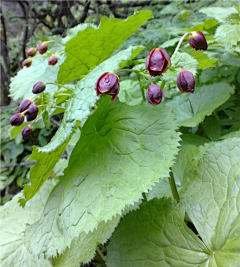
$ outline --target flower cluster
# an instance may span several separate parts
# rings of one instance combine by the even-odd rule
[[[145,61],[145,66],[150,76],[157,76],[167,71],[168,67],[171,66],[171,61],[167,51],[161,48],[154,48],[148,55]],[[119,92],[120,86],[119,81],[119,77],[114,73],[104,72],[98,79],[95,85],[96,95],[105,94],[112,95],[111,101],[114,102],[116,99]],[[190,93],[194,92],[196,82],[194,77],[191,72],[186,70],[181,66],[176,66],[182,69],[177,78],[177,85],[181,92]],[[189,43],[191,47],[197,50],[207,50],[207,44],[204,34],[198,31],[194,32],[190,32],[185,34],[179,43],[179,47],[185,36],[189,35]],[[162,100],[164,93],[162,89],[158,85],[151,83],[146,92],[146,96],[149,103],[153,105],[158,105]]]
[[[37,46],[37,48],[32,47],[27,49],[25,53],[28,58],[27,58],[22,62],[22,66],[25,67],[30,67],[32,64],[32,59],[36,54],[38,51],[40,55],[42,55],[48,51],[48,43],[52,41],[46,41],[41,43]],[[52,54],[48,59],[48,65],[56,65],[58,61],[58,59],[56,54]]]

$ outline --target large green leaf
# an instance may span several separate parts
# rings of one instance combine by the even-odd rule
[[[81,125],[83,125],[89,115],[94,112],[92,108],[98,99],[94,87],[96,81],[101,74],[107,71],[113,72],[119,68],[125,66],[126,62],[133,57],[135,57],[142,49],[142,47],[132,47],[132,46],[127,49],[120,52],[96,67],[96,68],[77,84],[70,98],[69,98],[63,120],[57,132],[49,143],[45,147],[39,148],[35,148],[30,159],[38,162],[32,169],[30,173],[31,182],[31,186],[26,185],[24,189],[26,200],[28,200],[37,192],[49,175],[62,154],[75,129],[77,121],[81,121]],[[24,206],[26,201],[23,198],[20,203]]]
[[[216,143],[207,150],[194,172],[193,171],[191,182],[186,186],[182,192],[183,200],[185,204],[187,213],[194,224],[203,241],[213,253],[209,266],[217,266],[222,267],[229,266],[234,267],[239,266],[240,258],[240,169],[240,138],[230,138]]]
[[[233,7],[206,7],[199,10],[199,12],[201,12],[205,14],[210,17],[214,17],[217,20],[221,22],[225,21],[228,16],[232,14],[236,14],[238,13],[236,9]]]
[[[168,266],[177,267],[206,267],[204,263],[209,257],[207,248],[201,241],[186,225],[184,221],[184,217],[185,211],[183,206],[172,203],[170,199],[161,198],[163,199],[154,199],[148,202],[141,204],[139,209],[130,213],[121,219],[120,223],[115,231],[108,247],[107,262],[107,267],[170,267]]]
[[[122,212],[126,207],[132,204],[142,197],[142,192],[146,192],[160,177],[166,177],[173,162],[174,157],[178,150],[179,133],[175,131],[177,126],[170,111],[165,104],[154,106],[147,103],[132,107],[118,102],[111,103],[109,96],[104,96],[97,110],[87,121],[83,126],[81,136],[71,155],[68,167],[61,181],[52,192],[47,202],[43,216],[37,223],[28,229],[28,237],[31,242],[31,248],[35,254],[45,253],[48,257],[55,256],[57,252],[61,254],[74,238],[84,232],[93,231],[103,221],[107,221],[117,214]]]
[[[204,120],[205,116],[211,115],[213,111],[227,100],[234,91],[232,86],[224,82],[219,82],[221,83],[216,83],[195,88],[194,94],[182,94],[176,97],[167,104],[174,109],[174,113],[177,121],[178,121],[179,126],[193,127],[197,125]]]
[[[151,11],[141,11],[129,17],[124,21],[113,17],[109,19],[105,17],[102,18],[100,25],[97,29],[93,28],[88,28],[80,32],[66,44],[65,50],[67,57],[65,61],[61,66],[58,74],[59,82],[63,84],[76,80],[89,73],[94,68],[109,57],[121,44],[147,20],[152,17]]]
[[[40,217],[44,208],[44,205],[51,191],[55,184],[53,181],[48,181],[41,189],[38,194],[27,203],[25,208],[23,209],[19,206],[18,199],[23,196],[22,192],[18,194],[9,202],[4,205],[1,209],[1,237],[0,241],[1,255],[1,266],[10,267],[14,266],[15,267],[31,266],[42,267],[49,267],[51,266],[50,262],[46,260],[41,256],[40,258],[31,254],[29,249],[28,244],[24,239],[24,234],[25,228],[27,224],[32,224],[37,221]]]

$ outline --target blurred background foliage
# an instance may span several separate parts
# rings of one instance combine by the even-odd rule
[[[83,1],[39,1],[31,0],[27,1],[1,1],[1,56],[0,60],[1,68],[1,177],[0,181],[1,197],[1,204],[6,203],[18,192],[22,189],[23,185],[29,182],[28,173],[34,162],[26,162],[32,151],[32,145],[43,146],[49,142],[61,123],[63,114],[52,116],[50,128],[38,128],[28,140],[23,141],[20,134],[21,129],[12,130],[8,123],[11,116],[16,110],[20,102],[9,99],[9,86],[11,78],[21,69],[21,62],[26,58],[25,53],[26,48],[35,47],[39,41],[45,40],[54,35],[62,37],[66,36],[66,31],[80,23],[92,23],[98,25],[103,16],[125,19],[139,10],[152,10],[154,18],[149,21],[120,46],[118,51],[133,45],[142,45],[147,47],[137,58],[144,58],[153,47],[161,47],[168,50],[168,54],[172,54],[178,41],[185,32],[191,30],[207,31],[210,36],[214,34],[219,23],[214,19],[208,18],[206,14],[197,12],[203,7],[218,6],[225,7],[239,5],[238,1],[217,1],[213,0],[205,1],[184,0],[172,1],[161,1],[157,0],[141,1],[126,0],[94,1],[87,0]],[[218,115],[208,117],[197,127],[189,129],[181,129],[183,133],[192,133],[197,134],[211,141],[218,140],[222,136],[238,129],[240,124],[239,89],[224,105],[217,109]],[[232,84],[239,88],[240,80],[240,74],[238,66],[239,51],[235,51],[237,57],[230,55],[222,61],[217,62],[218,67],[205,69],[199,72],[197,84],[210,84],[220,80]],[[121,84],[122,89],[119,95],[120,100],[128,103],[128,99],[133,99],[137,105],[140,98],[138,84],[135,76],[131,74]],[[77,141],[79,134],[69,144],[60,161],[53,170],[51,177],[58,177],[62,175],[63,170],[67,165],[67,161],[72,149]],[[174,91],[166,92],[166,97],[174,97]],[[125,88],[134,88],[131,92],[131,97]],[[168,89],[172,84],[168,83]]]

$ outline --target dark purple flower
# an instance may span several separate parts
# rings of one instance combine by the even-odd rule
[[[153,84],[149,86],[146,93],[147,98],[149,103],[151,103],[153,105],[157,105],[161,102],[164,95],[164,91],[157,85],[155,84]]]
[[[18,109],[19,112],[22,112],[28,109],[28,107],[32,104],[31,100],[27,99],[26,99],[22,101]]]
[[[202,32],[198,31],[194,31],[196,32],[192,32],[189,38],[189,44],[192,45],[190,46],[196,50],[207,50],[207,46],[208,47],[206,39]]]
[[[37,49],[35,48],[28,48],[25,53],[27,56],[34,57],[37,52]]]
[[[22,63],[22,67],[26,67],[24,66],[29,67],[32,65],[32,59],[30,58],[25,59]]]
[[[112,96],[111,100],[113,103],[116,99],[119,92],[120,87],[119,80],[118,76],[114,74],[110,74],[109,72],[105,72],[99,77],[95,85],[95,88],[97,95],[103,94],[107,94]]]
[[[29,110],[28,113],[31,114],[38,113],[38,106],[34,104],[31,104],[28,109]]]
[[[169,64],[170,67],[171,65],[171,63],[170,58],[168,54],[164,49],[158,48],[154,48],[149,54],[146,59],[145,64],[145,66],[151,76],[155,76],[160,75],[167,70]]]
[[[48,65],[53,65],[57,64],[58,60],[57,55],[51,55],[48,59]]]
[[[26,118],[28,122],[31,121],[35,120],[37,116],[37,113],[34,113],[30,114],[26,114]]]
[[[32,130],[29,126],[25,126],[22,130],[22,137],[24,141],[32,132]]]
[[[48,43],[47,42],[43,42],[41,43],[37,46],[37,50],[40,54],[44,54],[48,49]]]
[[[177,78],[177,85],[178,87],[181,91],[182,92],[188,93],[189,92],[193,93],[195,88],[195,83],[196,85],[195,79],[192,73],[189,71],[183,69],[179,74]]]
[[[32,91],[35,95],[36,94],[40,93],[44,91],[46,87],[46,84],[40,81],[41,82],[36,83],[33,87]]]
[[[23,123],[24,119],[24,115],[20,113],[16,113],[12,115],[9,121],[9,124],[13,126],[19,126]]]

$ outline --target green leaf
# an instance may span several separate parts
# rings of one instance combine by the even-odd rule
[[[22,129],[30,123],[28,122],[23,122],[20,126],[16,127],[12,127],[11,130],[11,139],[14,139],[17,135],[21,134]]]
[[[204,23],[204,28],[207,30],[211,29],[218,25],[218,22],[213,19],[208,19],[210,20],[205,20]]]
[[[191,56],[187,53],[184,52],[182,53],[177,52],[171,59],[172,65],[172,67],[169,67],[167,71],[168,72],[163,73],[162,76],[164,80],[169,81],[167,80],[172,80],[176,81],[177,79],[177,77],[181,70],[180,66],[185,67],[183,68],[189,71],[194,75],[196,75],[197,71],[198,61]]]
[[[120,52],[96,67],[96,68],[77,84],[70,98],[69,98],[63,120],[57,132],[49,143],[42,148],[35,148],[30,159],[37,161],[37,164],[32,168],[30,173],[31,181],[31,188],[29,185],[25,186],[24,191],[27,200],[31,198],[39,189],[46,179],[47,179],[55,165],[64,151],[75,129],[76,129],[77,121],[81,121],[81,125],[83,125],[89,115],[93,112],[92,108],[98,99],[94,87],[96,81],[101,74],[107,71],[113,72],[117,70],[120,65],[124,67],[124,62],[141,51],[143,47],[134,47],[130,46],[129,48]],[[22,201],[21,204],[24,205],[26,201]]]
[[[179,126],[192,127],[197,125],[204,120],[205,116],[209,116],[213,111],[227,100],[234,91],[233,87],[228,84],[224,82],[219,82],[221,83],[216,83],[195,88],[194,94],[182,94],[176,97],[171,101],[168,104],[174,111],[175,116]]]
[[[218,141],[221,134],[221,129],[219,121],[214,117],[209,117],[205,119],[202,126],[206,134],[211,141]]]
[[[168,47],[174,46],[175,44],[179,42],[180,38],[179,37],[175,37],[177,38],[174,38],[164,42],[164,43],[161,44],[161,48],[165,48],[164,49]]]
[[[48,145],[43,148],[38,147],[34,146],[32,154],[29,160],[36,161],[36,165],[33,166],[30,171],[30,175],[31,185],[25,185],[23,190],[24,194],[24,198],[19,199],[19,203],[24,207],[26,203],[26,201],[30,200],[39,190],[46,180],[47,180],[51,173],[54,167],[63,153],[67,145],[70,138],[71,138],[71,134],[70,137],[60,146],[54,150],[49,152],[48,149]]]
[[[10,91],[10,96],[15,100],[24,98],[25,100],[33,95],[32,91],[33,85],[40,81],[45,82],[56,82],[57,78],[59,67],[64,60],[64,56],[60,53],[58,56],[58,63],[54,66],[49,66],[47,62],[47,58],[53,53],[57,51],[62,49],[62,46],[58,45],[54,45],[50,50],[52,52],[43,55],[39,57],[34,57],[32,61],[32,65],[28,68],[25,67],[19,71],[15,77],[11,78]],[[58,88],[56,85],[47,84],[45,92],[56,92]]]
[[[107,260],[106,262],[108,267],[144,267],[148,266],[159,267],[167,267],[172,266],[177,267],[190,266],[205,266],[203,263],[209,259],[208,250],[198,237],[187,227],[184,221],[184,207],[171,202],[171,199],[155,199],[141,204],[139,209],[128,214],[122,218],[110,241],[108,248]]]
[[[41,189],[37,195],[31,200],[27,203],[25,208],[23,210],[19,205],[18,200],[23,196],[22,192],[18,194],[9,202],[4,205],[1,209],[1,237],[0,241],[1,255],[0,257],[2,266],[10,266],[19,267],[26,266],[47,267],[51,266],[50,262],[44,259],[43,256],[38,257],[31,254],[29,249],[28,244],[24,239],[25,228],[27,224],[32,224],[37,221],[40,217],[44,208],[44,205],[51,191],[55,184],[53,181],[48,181]]]
[[[207,54],[202,51],[200,51],[192,50],[188,52],[189,54],[190,55],[195,58],[198,62],[198,69],[204,69],[212,67],[216,67],[215,66],[216,59],[212,58],[209,58]]]
[[[61,253],[70,245],[73,238],[84,232],[93,231],[101,222],[111,220],[116,214],[120,214],[127,206],[132,205],[142,197],[142,192],[146,192],[159,178],[166,177],[172,164],[174,157],[178,150],[179,133],[175,132],[176,124],[171,113],[165,104],[157,106],[152,106],[147,103],[131,107],[117,101],[111,104],[109,96],[104,96],[96,112],[83,125],[81,136],[71,155],[68,168],[65,170],[65,174],[61,181],[52,192],[47,202],[43,216],[37,223],[29,228],[27,235],[31,243],[31,248],[35,254],[45,253],[47,257],[56,256],[56,252]]]
[[[199,10],[199,12],[201,12],[205,14],[209,17],[213,17],[214,18],[218,21],[221,22],[225,21],[228,16],[232,14],[236,14],[238,13],[236,9],[233,7],[206,7]]]
[[[204,145],[204,144],[209,142],[210,141],[206,138],[201,136],[199,136],[195,134],[184,134],[180,136],[182,137],[181,138],[185,144],[199,146]]]
[[[88,28],[80,32],[66,44],[65,50],[67,57],[64,63],[61,65],[58,76],[59,82],[63,84],[79,79],[84,75],[88,74],[91,70],[108,58],[121,44],[147,20],[152,17],[152,11],[141,11],[131,16],[126,20],[124,21],[113,17],[109,19],[102,17],[100,25],[97,29],[93,28]]]
[[[229,24],[225,24],[218,27],[215,33],[215,40],[221,44],[225,45],[226,49],[230,49],[233,46],[237,46],[237,44],[240,40],[240,24],[233,25]]]
[[[99,243],[102,244],[106,242],[113,232],[118,223],[120,219],[119,215],[106,223],[105,222],[101,222],[96,230],[88,234],[82,232],[79,237],[75,237],[72,242],[70,247],[65,250],[63,254],[59,256],[54,260],[53,265],[55,267],[77,267],[82,263],[86,263],[90,261],[94,256],[96,248]]]
[[[154,198],[171,197],[172,195],[170,186],[169,182],[168,177],[163,177],[165,178],[159,179],[160,180],[156,183],[155,183],[149,191],[147,195],[147,199],[150,200]]]
[[[238,266],[240,261],[240,198],[240,138],[231,138],[214,144],[210,147],[199,162],[198,166],[192,174],[191,182],[185,188],[182,193],[183,201],[185,204],[187,213],[194,224],[203,241],[212,253],[211,266]]]
[[[120,87],[121,89],[118,96],[120,102],[125,103],[128,105],[132,106],[137,105],[141,103],[143,99],[142,100],[141,90],[138,81],[134,81],[129,79],[128,80],[124,80],[120,82]]]

